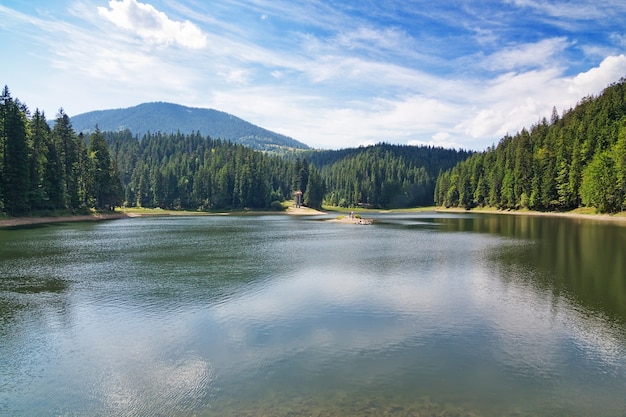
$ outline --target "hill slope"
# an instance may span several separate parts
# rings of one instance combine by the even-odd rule
[[[598,211],[612,213],[626,210],[626,78],[607,87],[599,97],[585,97],[576,107],[565,112],[561,118],[554,110],[550,123],[545,119],[528,130],[524,129],[514,136],[504,136],[497,146],[476,154],[440,175],[438,179],[435,200],[438,205],[470,208],[478,206],[491,206],[503,209],[528,208],[534,210],[569,210],[581,207],[595,207]]]
[[[261,150],[274,150],[278,148],[287,147],[308,150],[308,146],[292,138],[259,127],[227,113],[211,109],[193,108],[175,104],[162,102],[140,104],[131,108],[94,111],[73,116],[70,121],[77,132],[91,133],[97,124],[101,131],[119,131],[127,129],[141,138],[147,132],[177,133],[189,134],[198,131],[204,135],[227,140]]]

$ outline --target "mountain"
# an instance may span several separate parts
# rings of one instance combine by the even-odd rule
[[[245,145],[258,150],[274,150],[285,148],[308,149],[307,145],[287,136],[279,134],[257,126],[230,114],[212,109],[195,108],[164,102],[154,102],[141,104],[130,108],[93,111],[74,116],[70,119],[76,132],[91,133],[97,125],[101,131],[119,131],[127,129],[141,138],[146,132],[177,133],[187,134],[198,132],[216,139],[218,138]]]

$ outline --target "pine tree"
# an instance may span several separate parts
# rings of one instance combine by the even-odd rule
[[[121,199],[120,192],[121,187],[119,183],[119,179],[115,172],[113,160],[111,160],[109,148],[105,140],[103,135],[96,125],[95,132],[90,135],[89,155],[92,165],[93,170],[91,188],[91,196],[94,201],[94,207],[98,209],[112,209],[119,204]]]
[[[61,183],[63,195],[59,198],[62,202],[62,207],[68,209],[75,209],[80,206],[79,187],[77,174],[79,161],[76,135],[72,127],[69,117],[61,107],[58,113],[52,133],[54,144],[56,148],[61,167]]]
[[[50,134],[50,128],[46,120],[44,113],[37,108],[30,122],[31,142],[30,167],[30,193],[31,207],[35,209],[51,209],[49,196],[51,191],[47,183],[47,174],[46,170],[49,162]]]
[[[26,113],[27,109],[11,97],[8,87],[5,87],[0,98],[0,134],[3,147],[2,180],[2,185],[4,208],[9,215],[23,215],[30,210],[28,191],[29,187],[29,147],[27,141],[28,122]]]

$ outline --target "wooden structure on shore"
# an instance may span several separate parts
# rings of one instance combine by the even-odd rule
[[[299,208],[302,206],[303,202],[303,194],[301,190],[297,190],[294,194],[295,207],[298,208]]]

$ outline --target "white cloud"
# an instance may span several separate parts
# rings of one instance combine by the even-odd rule
[[[617,81],[626,75],[626,56],[622,54],[618,56],[608,56],[598,67],[593,68],[586,72],[580,73],[569,82],[568,92],[581,98],[591,94],[596,94],[606,87],[610,84]]]
[[[575,106],[578,101],[585,96],[598,94],[611,83],[617,81],[626,74],[626,55],[607,57],[599,66],[573,77],[564,77],[559,68],[550,68],[539,71],[530,71],[523,73],[507,73],[486,84],[482,90],[478,90],[473,93],[473,107],[454,128],[460,133],[478,139],[492,137],[495,141],[507,134],[515,134],[523,128],[529,128],[544,117],[549,118],[553,107],[562,111]]]
[[[252,78],[252,72],[248,69],[238,69],[234,68],[219,72],[218,75],[222,77],[226,82],[234,84],[242,84],[244,85],[249,83]]]
[[[183,22],[170,20],[166,14],[155,9],[152,5],[138,2],[134,0],[109,0],[109,9],[102,7],[98,7],[98,13],[109,20],[117,26],[126,30],[134,32],[143,39],[160,44],[167,44],[176,43],[184,47],[195,49],[206,47],[206,35],[195,25],[187,20]]]
[[[558,38],[545,39],[535,43],[530,43],[518,45],[503,49],[491,55],[484,63],[485,67],[494,70],[517,70],[521,68],[527,68],[551,66],[555,64],[555,55],[561,53],[568,47],[569,43],[563,36]]]
[[[533,0],[517,0],[506,8],[526,7],[518,23],[526,30],[533,25],[549,26],[549,39],[536,32],[512,36],[515,24],[502,29],[510,20],[499,8],[485,11],[502,19],[496,24],[489,13],[477,20],[459,10],[437,9],[423,12],[407,6],[415,14],[396,18],[389,26],[339,7],[332,9],[323,3],[256,0],[245,2],[177,2],[175,18],[140,0],[110,0],[107,7],[95,7],[92,0],[71,0],[70,10],[51,9],[31,15],[0,5],[0,41],[20,65],[6,68],[5,82],[31,106],[46,105],[48,110],[63,106],[70,115],[96,109],[121,107],[147,101],[170,101],[197,107],[211,107],[237,115],[253,123],[293,137],[315,147],[338,148],[382,141],[482,149],[509,133],[528,127],[550,114],[554,105],[560,111],[574,106],[584,96],[597,93],[626,74],[626,57],[620,54],[625,43],[621,24],[614,24],[601,42],[587,40],[582,31],[574,33],[556,29],[551,23],[537,24],[536,15],[544,4]],[[466,35],[453,45],[451,35],[440,36],[434,17],[461,19],[457,28]],[[566,13],[577,16],[595,5],[585,0]],[[609,21],[573,20],[571,24],[600,27]],[[42,68],[38,75],[26,74],[25,68]],[[605,17],[608,7],[604,2],[596,7]],[[177,45],[181,48],[157,48],[153,46]],[[549,13],[559,13],[552,1]],[[532,39],[538,40],[519,44],[519,39]],[[624,8],[608,0],[618,11]],[[591,70],[588,62],[598,62]]]
[[[535,9],[538,13],[559,18],[582,19],[589,19],[602,17],[604,15],[601,11],[602,6],[601,2],[594,1],[592,2],[554,2],[530,0],[513,0],[508,3],[514,3],[516,6],[521,7]]]
[[[433,134],[430,140],[425,141],[421,140],[411,140],[407,142],[408,145],[415,146],[424,146],[439,147],[451,149],[459,149],[465,147],[461,146],[449,132],[438,132]]]
[[[336,39],[337,44],[345,48],[350,49],[361,48],[378,51],[383,50],[388,50],[395,51],[399,49],[405,49],[408,44],[412,44],[414,42],[403,32],[393,28],[386,28],[378,29],[365,27],[361,27],[353,31],[340,33]]]

